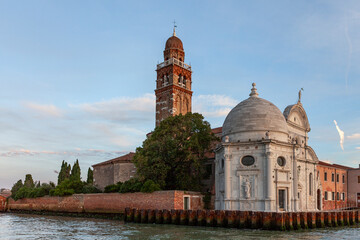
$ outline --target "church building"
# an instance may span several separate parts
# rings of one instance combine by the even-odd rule
[[[301,92],[299,92],[299,100],[296,104],[288,106],[283,113],[272,103],[260,97],[254,83],[249,98],[241,102],[230,111],[224,122],[222,130],[222,143],[215,149],[216,155],[215,166],[215,188],[216,192],[215,209],[230,210],[245,210],[274,212],[279,211],[307,211],[321,209],[317,204],[317,199],[322,195],[316,196],[317,190],[322,190],[318,180],[317,165],[319,161],[314,151],[308,144],[308,134],[310,127],[306,113],[301,103]]]

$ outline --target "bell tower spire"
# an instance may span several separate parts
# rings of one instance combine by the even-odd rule
[[[175,20],[174,23],[173,35],[166,41],[164,53],[164,62],[157,65],[157,76],[155,93],[156,97],[156,126],[158,126],[162,120],[170,116],[181,114],[186,114],[187,112],[191,112],[192,94],[191,87],[192,83],[191,74],[192,76],[191,66],[184,63],[185,59],[185,54],[182,41],[176,36],[175,28],[177,27]]]

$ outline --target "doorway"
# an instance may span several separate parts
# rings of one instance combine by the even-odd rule
[[[279,189],[278,192],[278,202],[279,210],[281,211],[285,211],[286,209],[285,210],[286,202],[286,194],[285,189]]]

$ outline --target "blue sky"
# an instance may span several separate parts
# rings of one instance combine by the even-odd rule
[[[274,103],[282,112],[287,105],[296,103],[299,89],[304,88],[302,101],[310,122],[311,129],[309,142],[318,155],[319,159],[355,167],[360,163],[360,67],[360,3],[356,1],[75,1],[0,1],[0,187],[10,187],[27,173],[31,173],[34,179],[44,181],[56,181],[54,170],[59,170],[62,159],[72,163],[79,158],[84,179],[88,166],[132,151],[143,142],[146,133],[153,129],[155,122],[154,104],[155,72],[156,64],[162,61],[165,42],[171,35],[174,18],[178,24],[177,35],[182,39],[186,53],[185,62],[191,63],[193,71],[193,110],[202,113],[214,128],[221,126],[228,111],[238,103],[248,97],[252,82],[256,82],[260,96]],[[343,151],[339,143],[339,138],[334,119],[345,134]]]

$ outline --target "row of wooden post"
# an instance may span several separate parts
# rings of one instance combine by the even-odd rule
[[[279,230],[293,230],[313,228],[331,227],[360,224],[360,210],[339,211],[325,212],[269,212],[239,211],[207,210],[163,210],[141,209],[135,209],[125,208],[124,221],[126,222],[145,223],[168,224],[217,227],[244,228],[258,229]]]

